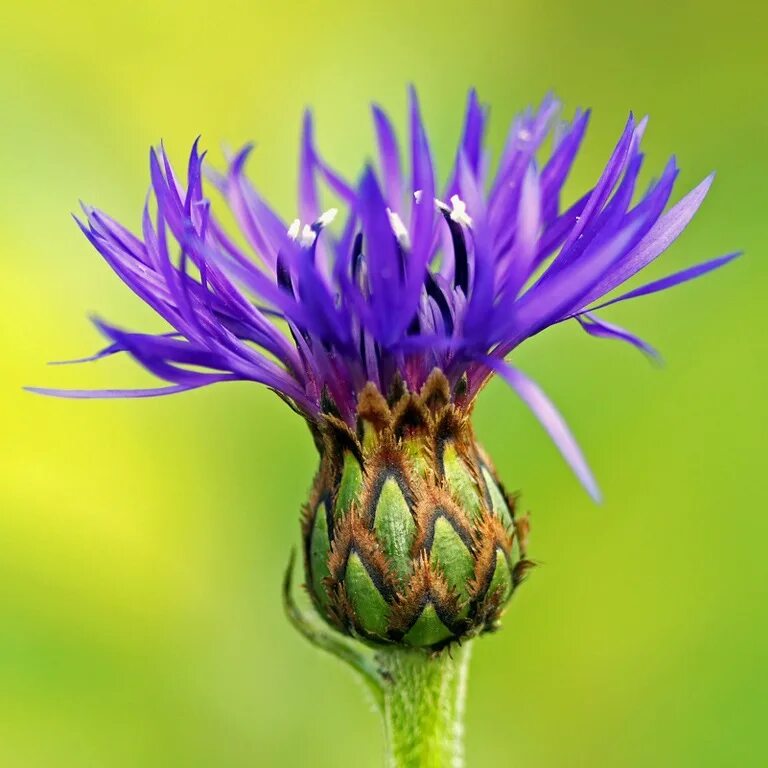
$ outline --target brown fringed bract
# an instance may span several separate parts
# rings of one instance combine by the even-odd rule
[[[304,547],[307,588],[317,609],[336,628],[376,644],[397,643],[435,649],[494,628],[507,601],[531,564],[525,559],[529,527],[528,516],[515,517],[515,500],[505,493],[488,458],[476,443],[467,411],[456,403],[444,374],[435,369],[418,393],[408,392],[402,381],[386,397],[372,384],[365,385],[359,397],[355,430],[330,413],[320,425],[321,462],[303,518]]]

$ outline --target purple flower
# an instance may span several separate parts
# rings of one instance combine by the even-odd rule
[[[606,300],[607,296],[658,257],[680,234],[702,203],[712,181],[711,175],[665,212],[678,171],[674,158],[636,203],[635,188],[643,157],[639,147],[646,123],[630,117],[597,183],[563,210],[560,193],[576,157],[590,116],[578,111],[571,122],[558,122],[559,104],[551,98],[514,119],[494,174],[483,142],[488,116],[473,90],[469,95],[464,127],[447,185],[438,190],[432,156],[415,92],[411,91],[408,145],[405,164],[391,122],[379,107],[373,109],[380,166],[366,166],[354,186],[327,165],[315,148],[311,115],[306,114],[300,156],[298,218],[290,224],[273,211],[244,175],[249,146],[233,156],[224,174],[207,173],[239,225],[241,236],[233,240],[221,224],[203,187],[203,158],[194,142],[184,182],[176,175],[163,148],[150,152],[152,206],[145,206],[140,237],[97,209],[85,207],[81,230],[121,279],[168,323],[170,332],[158,335],[123,330],[100,320],[94,322],[111,343],[88,361],[124,351],[166,384],[153,389],[92,391],[39,389],[33,391],[69,397],[139,397],[175,393],[225,381],[250,380],[269,386],[313,424],[329,411],[353,425],[358,393],[369,380],[385,393],[397,386],[418,390],[435,367],[445,372],[457,403],[467,409],[491,374],[500,374],[533,410],[588,490],[598,496],[593,478],[566,425],[537,385],[505,360],[525,340],[554,324],[573,319],[591,336],[624,341],[653,356],[655,350],[633,334],[602,319],[595,312],[614,303],[663,290],[718,268],[738,254],[723,256]],[[544,162],[536,159],[548,134],[554,134],[552,151]],[[337,207],[323,212],[321,197],[335,199]]]

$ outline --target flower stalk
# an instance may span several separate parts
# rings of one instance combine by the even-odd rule
[[[422,651],[397,648],[378,654],[385,678],[384,689],[384,713],[388,768],[461,768],[464,764],[464,715],[468,670],[472,641],[435,654]]]
[[[283,584],[283,596],[285,611],[292,625],[313,645],[335,656],[353,669],[364,683],[383,721],[386,744],[385,749],[387,768],[461,768],[464,764],[464,718],[468,671],[472,640],[454,644],[438,652],[394,645],[374,651],[360,643],[349,641],[302,611],[293,598],[293,574],[295,555],[291,555]]]

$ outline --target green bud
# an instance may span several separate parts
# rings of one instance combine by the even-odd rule
[[[516,516],[514,500],[505,494],[492,467],[475,440],[467,412],[451,402],[446,378],[435,371],[419,394],[401,393],[389,402],[370,384],[359,395],[356,430],[332,415],[325,416],[318,442],[322,446],[320,467],[303,520],[306,587],[321,615],[338,630],[376,644],[396,644],[435,649],[496,627],[503,609],[531,563],[526,559],[527,517]]]

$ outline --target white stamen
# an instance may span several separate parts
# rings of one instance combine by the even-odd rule
[[[450,199],[451,206],[437,198],[434,199],[435,205],[440,211],[449,213],[452,220],[469,228],[472,226],[472,218],[467,214],[465,202],[455,193]]]
[[[324,228],[332,223],[336,217],[338,213],[338,208],[331,208],[320,215],[316,222],[316,226],[321,229]]]
[[[389,207],[386,209],[389,219],[390,225],[396,238],[402,247],[406,250],[410,248],[410,237],[408,231],[399,215],[391,210]]]
[[[518,132],[518,138],[522,141],[528,141],[532,138],[532,134],[529,130],[525,128],[521,128]]]
[[[316,234],[309,225],[304,225],[301,234],[300,241],[300,245],[306,248],[310,247],[314,243],[316,238]]]
[[[472,220],[466,211],[466,203],[456,194],[451,197],[452,210],[450,216],[452,220],[458,223],[463,224],[468,227],[472,227]]]
[[[423,190],[419,189],[419,190],[414,191],[413,196],[417,204],[420,203],[423,195]]]
[[[290,239],[294,241],[298,238],[301,226],[301,221],[297,218],[292,222],[287,231],[287,234]]]

